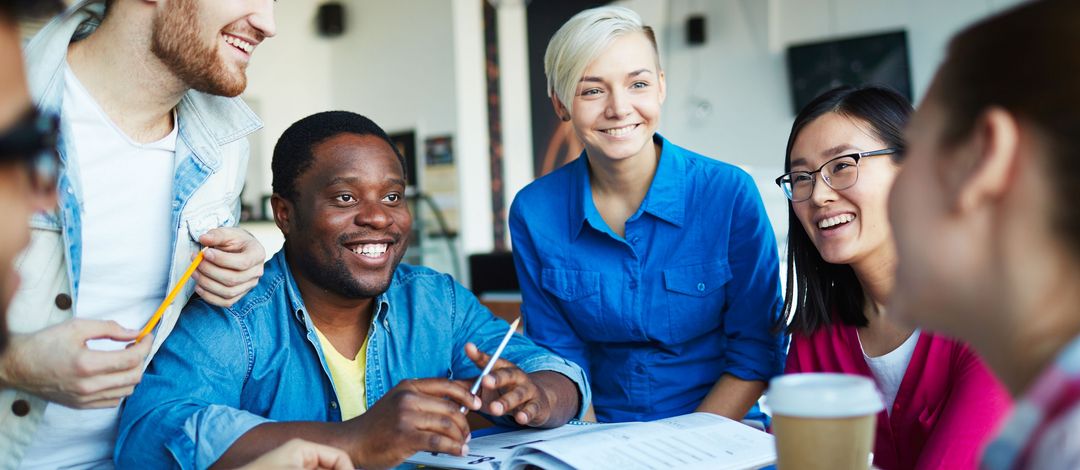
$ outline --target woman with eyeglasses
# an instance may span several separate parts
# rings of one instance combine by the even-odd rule
[[[886,404],[877,421],[874,464],[883,469],[974,468],[980,450],[1009,406],[1008,394],[975,353],[962,343],[901,324],[884,307],[893,290],[897,257],[885,202],[904,156],[905,144],[901,135],[913,107],[904,97],[886,88],[870,86],[860,88],[842,87],[826,92],[807,105],[796,118],[788,140],[785,173],[775,180],[790,200],[787,284],[784,310],[792,337],[785,373],[836,372],[868,376],[876,381]]]
[[[593,391],[595,418],[607,422],[652,420],[697,411],[711,412],[736,419],[766,420],[756,404],[768,380],[782,371],[785,336],[769,330],[779,317],[780,299],[776,241],[753,180],[740,169],[677,146],[657,133],[667,86],[652,31],[634,11],[620,7],[602,7],[581,12],[563,25],[550,41],[544,60],[554,112],[571,127],[585,148],[578,159],[528,185],[515,197],[509,219],[515,262],[521,286],[526,333],[537,342],[585,368]]]

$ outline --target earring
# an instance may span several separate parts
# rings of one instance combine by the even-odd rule
[[[567,122],[571,120],[570,116],[566,115],[561,115],[560,117],[562,121]]]

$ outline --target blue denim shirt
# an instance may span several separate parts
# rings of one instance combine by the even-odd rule
[[[533,340],[584,367],[593,385],[595,411],[600,421],[652,420],[694,411],[723,373],[747,380],[766,381],[783,370],[787,336],[770,333],[781,308],[777,244],[752,177],[735,167],[683,149],[656,135],[662,150],[654,179],[639,209],[625,223],[625,237],[616,235],[603,220],[592,201],[588,160],[583,156],[522,189],[509,211],[513,251],[522,291],[526,331]],[[764,419],[755,406],[747,418]]]
[[[252,291],[231,308],[214,307],[198,299],[186,307],[174,331],[153,360],[133,395],[124,404],[115,453],[117,468],[208,468],[241,436],[255,426],[268,421],[342,421],[335,390],[316,334],[282,250],[266,263],[263,277]],[[402,379],[441,377],[456,379],[475,377],[480,372],[464,353],[464,344],[470,341],[489,353],[497,347],[509,325],[482,307],[474,296],[448,275],[425,268],[401,264],[394,274],[389,289],[377,298],[366,353],[366,402],[368,409]],[[577,385],[582,401],[579,418],[587,408],[591,396],[584,372],[576,365],[558,357],[518,334],[514,336],[501,356],[528,372],[550,370],[564,374]]]

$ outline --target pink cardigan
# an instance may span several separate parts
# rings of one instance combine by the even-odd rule
[[[975,469],[982,450],[1011,406],[1011,400],[1006,390],[987,368],[977,355],[965,345],[924,331],[920,336],[896,396],[891,416],[882,411],[878,416],[874,461],[874,465],[885,470],[908,469]],[[785,373],[810,372],[838,372],[873,377],[864,357],[855,326],[832,324],[808,336],[793,334]]]

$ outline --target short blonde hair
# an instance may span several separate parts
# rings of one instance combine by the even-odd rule
[[[616,39],[627,34],[638,33],[644,34],[652,45],[659,69],[659,56],[654,32],[651,27],[644,25],[639,15],[631,9],[617,6],[604,6],[583,11],[577,14],[565,23],[552,37],[545,53],[544,62],[548,96],[556,96],[568,111],[572,111],[572,97],[582,76],[589,63]]]

